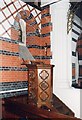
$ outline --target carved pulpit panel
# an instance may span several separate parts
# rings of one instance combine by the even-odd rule
[[[26,64],[26,65],[28,68],[28,103],[30,104],[34,104],[38,107],[41,108],[39,107],[47,106],[49,108],[51,108],[52,103],[51,105],[52,100],[53,86],[52,88],[53,84],[53,65],[43,64]]]

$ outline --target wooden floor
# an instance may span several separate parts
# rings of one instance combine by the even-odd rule
[[[63,120],[63,119],[72,120],[70,119],[76,120],[80,120],[74,117],[73,118],[73,114],[69,115],[65,115],[58,112],[57,109],[56,109],[49,111],[48,110],[44,108],[45,109],[41,108],[37,108],[35,105],[29,104],[28,105],[28,101],[27,96],[20,96],[18,97],[14,97],[3,99],[2,98],[3,103],[2,108],[2,114],[3,120],[7,119],[9,120],[9,119],[13,120],[17,119],[15,120],[29,120],[31,119],[36,120],[40,120],[38,119],[43,120],[47,119],[52,120],[56,120],[61,118]],[[55,98],[53,95],[54,99],[55,99]]]

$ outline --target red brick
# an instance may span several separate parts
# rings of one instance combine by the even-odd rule
[[[44,14],[49,13],[50,9],[48,8],[46,8],[40,12],[42,13],[40,14]]]
[[[11,43],[4,41],[0,41],[0,45],[2,45],[0,48],[0,50],[3,50],[13,52],[18,52],[19,50],[18,44]]]
[[[0,66],[11,67],[15,66],[13,67],[17,66],[21,66],[20,65],[19,57],[17,56],[12,56],[4,55],[0,55],[0,59],[2,59],[2,64],[0,61]]]
[[[19,36],[19,31],[14,29],[12,26],[11,31],[11,39],[18,40]]]
[[[47,16],[41,19],[41,24],[43,24],[47,23],[51,21],[51,16]]]
[[[51,32],[52,28],[52,26],[45,26],[47,27],[43,27],[41,30],[41,33],[44,34]]]
[[[28,77],[27,74],[28,76],[27,71],[2,71],[1,75],[2,73],[2,82],[10,82],[23,81],[27,80]]]

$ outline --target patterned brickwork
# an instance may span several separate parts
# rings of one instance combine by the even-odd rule
[[[26,42],[27,46],[30,52],[36,60],[40,61],[41,58],[42,62],[44,58],[45,59],[49,61],[50,58],[51,60],[52,56],[50,51],[50,47],[49,48],[48,46],[50,46],[50,31],[52,30],[51,18],[49,12],[49,6],[45,7],[47,8],[43,8],[43,9],[40,14],[41,14],[42,18],[41,16],[42,20],[41,18],[41,33],[39,32],[39,28],[35,17],[34,17],[30,11],[20,11],[16,17],[15,20],[15,24],[17,24],[13,27],[16,29],[12,30],[12,33],[13,35],[15,30],[18,31],[18,27],[20,26],[18,26],[20,19],[23,19],[26,23],[26,37],[27,35]],[[45,50],[45,44],[47,44],[47,51],[47,55],[46,57]],[[37,47],[37,46],[41,46],[42,47]],[[13,39],[16,37],[12,38]],[[37,15],[38,17],[38,14]],[[18,38],[17,39],[18,41]]]
[[[23,65],[21,65],[22,61],[22,60],[19,56],[19,23],[20,19],[23,19],[26,23],[26,46],[29,50],[32,55],[36,61],[42,61],[46,64],[48,64],[50,63],[50,59],[52,59],[52,55],[50,51],[51,46],[50,43],[50,33],[52,29],[51,18],[49,11],[49,6],[48,6],[42,10],[39,14],[35,8],[31,9],[30,9],[28,5],[29,10],[20,10],[14,19],[14,23],[11,27],[11,39],[6,38],[2,37],[0,37],[0,86],[2,91],[11,90],[13,90],[27,88],[27,85],[24,86],[25,81],[28,81],[28,69]],[[20,90],[22,91],[12,92],[7,92],[3,93],[3,91],[0,95],[0,97],[10,97],[15,95],[26,94],[27,94],[27,91],[23,90],[25,91]],[[36,16],[33,15],[32,12],[34,9],[36,13]],[[46,54],[45,47],[47,50],[47,56]],[[41,16],[41,20],[40,18],[39,16]],[[38,21],[36,20],[38,17]],[[47,47],[46,45],[47,43]]]
[[[27,68],[25,66],[21,66],[22,61],[19,57],[19,49],[18,45],[19,46],[17,41],[12,39],[2,38],[1,36],[0,41],[0,62],[1,60],[0,65],[0,71],[1,77],[0,82],[11,82],[11,81],[13,82],[26,80],[27,82]]]
[[[16,91],[10,92],[0,93],[0,98],[6,98],[10,97],[23,95],[27,95],[28,91],[26,90],[22,90],[20,91]]]
[[[50,45],[51,41],[50,40],[50,33],[52,30],[52,26],[51,19],[50,10],[49,6],[45,6],[47,7],[43,7],[43,9],[41,13],[41,19],[42,17],[41,22],[41,29],[42,37],[42,41],[44,41],[44,44]],[[51,51],[49,46],[48,48],[47,46],[47,54],[46,58],[48,56],[49,59],[49,55],[51,60],[52,56]]]
[[[28,84],[28,82],[26,81],[18,81],[16,82],[5,82],[1,83],[0,81],[0,92],[1,90],[5,91],[12,90],[20,89],[23,88],[21,89],[27,88]]]

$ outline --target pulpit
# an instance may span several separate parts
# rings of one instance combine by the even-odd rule
[[[36,63],[33,63],[29,64],[25,64],[28,68],[28,103],[30,104],[34,104],[38,106],[36,107],[40,107],[38,108],[45,106],[49,108],[51,108],[52,104],[50,103],[52,103],[52,99],[53,87],[52,88],[53,84],[53,69],[54,65],[45,64],[41,63],[41,64]]]

